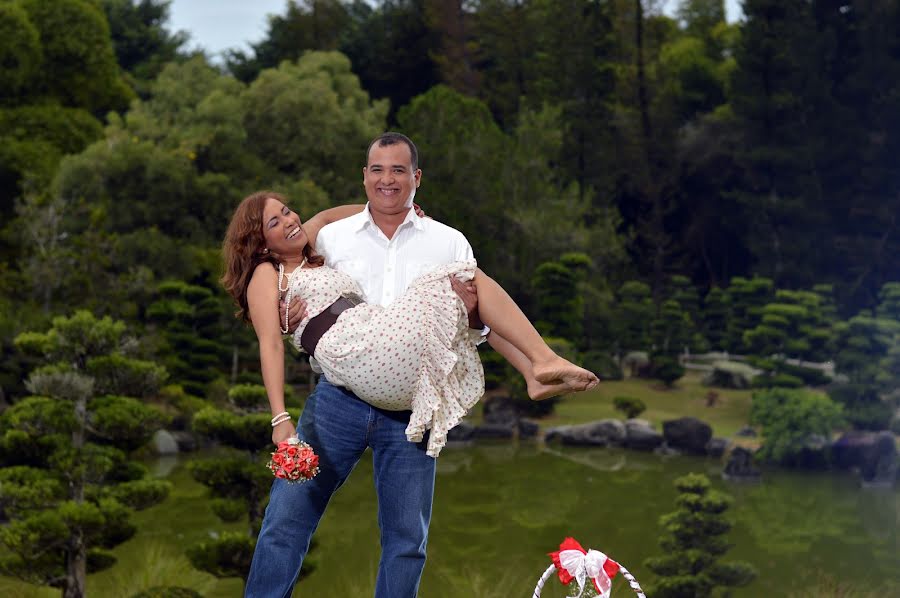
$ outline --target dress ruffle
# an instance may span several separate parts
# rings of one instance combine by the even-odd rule
[[[417,295],[428,309],[425,343],[419,374],[412,400],[412,413],[406,434],[409,441],[418,442],[422,440],[427,429],[431,431],[428,439],[427,454],[436,458],[446,443],[449,430],[456,426],[481,397],[484,391],[484,375],[473,337],[468,328],[468,317],[461,299],[449,287],[449,275],[457,275],[469,281],[474,275],[476,263],[472,260],[445,265],[416,279],[409,287],[417,289]]]

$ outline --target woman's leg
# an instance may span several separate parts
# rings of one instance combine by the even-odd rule
[[[540,400],[568,393],[573,390],[568,385],[561,382],[557,383],[545,384],[535,379],[531,361],[511,343],[493,329],[487,339],[488,344],[505,358],[525,379],[529,397],[533,400]]]
[[[476,273],[474,280],[477,290],[479,315],[483,321],[491,327],[492,335],[496,333],[505,341],[519,351],[530,362],[533,378],[538,382],[549,385],[564,384],[569,391],[577,391],[586,390],[598,384],[598,378],[592,373],[575,365],[559,356],[548,346],[518,306],[501,286],[479,269]],[[520,368],[511,360],[509,361],[521,372]],[[505,358],[511,358],[498,349]]]

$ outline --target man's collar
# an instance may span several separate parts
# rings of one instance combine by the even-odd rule
[[[360,218],[359,222],[354,231],[355,232],[360,232],[370,225],[374,227],[377,227],[372,217],[370,209],[370,204],[367,202],[366,206],[361,214],[364,218]],[[413,227],[420,231],[424,229],[423,219],[416,214],[415,209],[410,209],[400,227],[402,227],[411,222]]]

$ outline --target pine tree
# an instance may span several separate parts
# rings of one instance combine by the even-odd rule
[[[659,598],[705,598],[711,596],[716,588],[742,586],[751,582],[757,574],[748,563],[737,561],[722,563],[719,559],[731,548],[725,537],[732,525],[723,515],[732,502],[728,496],[712,489],[709,479],[701,474],[689,474],[675,480],[675,486],[679,493],[676,502],[679,509],[660,518],[660,524],[663,529],[660,545],[667,555],[647,559],[644,564],[661,578],[647,594]]]
[[[144,479],[148,469],[129,458],[128,453],[146,443],[165,418],[158,410],[133,397],[153,396],[166,376],[162,367],[121,354],[130,344],[123,322],[95,318],[90,312],[80,311],[69,317],[56,317],[47,333],[27,332],[16,337],[17,348],[46,358],[46,364],[32,371],[26,384],[33,396],[18,401],[0,416],[0,502],[9,521],[0,531],[7,553],[0,561],[0,572],[36,584],[61,588],[63,598],[81,598],[86,595],[86,574],[113,566],[116,559],[108,550],[130,538],[136,530],[129,520],[132,509],[143,509],[164,500],[169,491],[169,482]]]

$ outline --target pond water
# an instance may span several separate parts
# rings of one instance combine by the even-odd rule
[[[706,458],[668,457],[618,450],[539,447],[531,444],[482,444],[465,448],[449,447],[440,458],[428,557],[420,598],[493,597],[531,596],[536,580],[549,564],[547,556],[567,534],[625,564],[645,586],[653,579],[642,560],[661,551],[657,544],[659,516],[674,509],[673,479],[689,472],[707,473],[717,487],[735,498],[728,515],[735,525],[728,537],[735,547],[726,556],[751,562],[760,572],[753,585],[737,590],[734,596],[790,596],[833,584],[900,597],[900,552],[898,546],[900,491],[863,489],[851,474],[767,471],[760,483],[730,483],[719,479],[720,463]],[[239,580],[217,580],[189,569],[179,551],[218,529],[244,529],[244,524],[221,525],[206,507],[205,489],[188,478],[183,461],[159,461],[159,472],[173,480],[176,489],[165,503],[138,514],[139,534],[116,551],[121,557],[115,568],[89,578],[89,596],[127,596],[125,588],[139,588],[162,581],[199,588],[208,596],[240,596]],[[295,597],[372,596],[379,552],[371,458],[367,455],[334,499],[319,528],[313,556],[318,568],[296,588]],[[6,581],[3,596],[58,596],[58,592],[32,593]],[[554,580],[542,594],[547,598],[566,596],[563,587]],[[612,596],[633,596],[622,581],[617,581]]]

